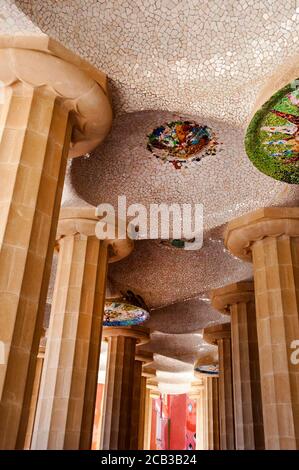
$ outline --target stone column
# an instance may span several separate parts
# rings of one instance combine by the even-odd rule
[[[219,439],[219,403],[218,394],[219,392],[217,367],[218,359],[218,351],[216,346],[213,351],[208,351],[200,356],[196,361],[194,365],[194,373],[195,377],[200,378],[203,382],[203,394],[204,400],[203,404],[204,416],[203,418],[204,422],[204,433],[203,448],[206,450],[219,450],[220,446]],[[208,368],[210,368],[211,372],[207,372]]]
[[[198,376],[198,382],[193,383],[190,390],[188,394],[189,398],[193,399],[196,403],[196,450],[204,450],[205,448],[206,433],[205,416],[205,404],[204,387],[202,378]]]
[[[156,424],[156,420],[157,418],[156,414],[157,413],[153,414],[153,411],[155,411],[154,405],[157,399],[161,400],[161,396],[162,396],[160,391],[158,388],[158,382],[155,380],[150,379],[152,380],[148,380],[147,385],[149,387],[150,391],[150,403],[151,401],[150,409],[151,411],[150,416],[149,443],[149,448],[150,450],[154,450],[156,449],[157,441],[157,435],[156,433],[157,429],[153,428],[153,424]],[[152,441],[152,439],[152,430],[154,430],[154,436]]]
[[[0,36],[0,274],[0,343],[5,345],[6,358],[5,363],[0,365],[0,449],[22,449],[24,446],[39,345],[58,217],[65,173],[67,156],[77,156],[93,149],[108,133],[111,123],[112,115],[106,87],[106,76],[47,37]]]
[[[225,244],[232,253],[244,260],[253,262],[257,328],[262,397],[265,443],[266,449],[299,449],[299,368],[291,359],[293,350],[292,342],[299,339],[298,293],[299,287],[299,208],[265,208],[243,216],[233,221],[228,225],[225,237]]]
[[[254,286],[252,281],[243,281],[213,290],[211,294],[212,306],[223,313],[231,315],[231,330],[234,406],[235,432],[236,449],[241,450],[264,449],[264,442],[262,412],[260,379],[259,362],[254,295]]]
[[[103,450],[129,450],[131,445],[131,421],[133,398],[134,374],[136,344],[143,344],[149,340],[149,331],[141,327],[104,327],[103,332],[104,336],[108,339],[108,361],[106,381],[104,408],[103,445]]]
[[[146,403],[146,377],[142,375],[141,380],[141,388],[140,409],[139,423],[138,438],[138,450],[143,450],[144,448],[145,423],[145,419],[146,409],[145,411]]]
[[[150,450],[150,443],[151,429],[152,409],[152,400],[150,396],[150,390],[146,386],[145,407],[145,419],[144,438],[143,449],[146,450]]]
[[[148,386],[148,381],[156,375],[156,370],[145,367],[143,370],[143,375],[146,380],[145,403],[144,429],[144,433],[143,450],[150,450],[151,429],[152,417],[152,399],[150,395],[151,390]]]
[[[32,449],[89,449],[91,444],[96,395],[104,304],[109,241],[101,241],[95,235],[95,227],[98,220],[94,215],[94,208],[66,208],[61,210],[57,234],[58,262],[51,313],[48,340],[32,445]],[[128,242],[128,255],[132,244]]]
[[[137,349],[135,358],[133,391],[132,404],[131,421],[130,446],[131,450],[143,450],[144,432],[145,399],[146,377],[143,376],[142,371],[143,364],[144,365],[153,363],[153,353],[145,351],[141,351]]]
[[[233,399],[232,376],[231,343],[230,323],[219,324],[208,327],[204,329],[204,340],[207,342],[218,346],[219,360],[219,408],[220,430],[220,446],[221,450],[230,450],[235,448],[234,425]]]
[[[101,344],[100,358],[98,374],[97,394],[96,401],[94,418],[93,423],[93,433],[92,450],[102,450],[102,444],[103,430],[102,432],[103,424],[103,418],[104,398],[105,386],[106,374],[108,351],[108,344],[105,339]],[[105,298],[107,299],[107,284],[106,287],[106,294]],[[107,276],[107,281],[109,279]]]
[[[33,388],[30,406],[30,409],[28,423],[25,440],[24,449],[29,450],[31,446],[32,437],[35,419],[38,400],[40,388],[41,379],[43,367],[45,352],[46,340],[45,331],[41,338],[36,364],[36,368]]]
[[[220,437],[219,414],[219,380],[217,376],[211,376],[207,375],[204,377],[205,399],[206,418],[207,436],[207,444],[206,448],[209,450],[220,450]]]

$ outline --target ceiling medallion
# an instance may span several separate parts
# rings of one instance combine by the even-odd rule
[[[295,80],[272,96],[261,108],[254,116],[248,128],[246,135],[245,144],[247,153],[251,161],[259,170],[272,178],[292,184],[299,184],[299,81]]]
[[[215,155],[218,143],[217,138],[211,129],[205,125],[200,125],[194,121],[178,120],[161,125],[153,130],[148,136],[148,141],[147,148],[155,157],[165,162],[171,163],[175,169],[179,169],[193,166],[199,162],[205,157]]]
[[[132,305],[128,303],[115,301],[106,301],[104,309],[104,318],[103,325],[111,327],[112,326],[120,327],[123,326],[128,326],[139,325],[143,323],[149,319],[149,313],[145,310],[137,306]]]
[[[219,372],[219,369],[218,364],[207,364],[209,365],[204,365],[196,366],[195,369],[196,372],[200,372],[202,374],[210,375],[214,375],[218,376]]]
[[[188,250],[195,250],[196,248],[195,244],[196,245],[197,240],[194,236],[193,238],[189,239],[184,238],[180,239],[159,240],[158,239],[158,244],[161,246],[169,248],[174,248]],[[195,245],[192,247],[193,243]],[[201,244],[200,249],[202,246]]]

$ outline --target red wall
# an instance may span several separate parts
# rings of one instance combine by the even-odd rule
[[[153,450],[182,450],[195,449],[196,415],[196,403],[185,394],[178,395],[165,395],[159,399],[153,399],[152,406],[151,442],[150,447]],[[99,449],[100,443],[101,410],[104,390],[104,385],[98,383],[97,392],[96,405],[92,445],[92,449]]]
[[[186,419],[187,397],[186,393],[181,395],[168,395],[168,405],[170,424],[169,430],[170,434],[169,444],[170,444],[169,450],[185,450],[186,434]]]
[[[152,413],[151,442],[151,449],[154,450],[158,449],[163,450],[187,450],[195,449],[196,415],[196,403],[185,394],[178,395],[164,395],[163,398],[153,400]]]

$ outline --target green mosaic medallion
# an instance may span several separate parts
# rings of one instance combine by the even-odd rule
[[[296,80],[280,90],[268,100],[254,116],[247,130],[245,141],[246,151],[251,161],[260,171],[273,178],[291,184],[299,184],[299,80]]]

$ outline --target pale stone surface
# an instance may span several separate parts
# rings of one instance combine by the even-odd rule
[[[66,2],[54,2],[50,0],[1,0],[0,31],[7,34],[50,34],[109,74],[115,110],[123,124],[121,138],[127,132],[133,144],[129,150],[126,145],[119,145],[120,129],[117,125],[111,139],[118,151],[105,155],[99,149],[94,156],[102,170],[111,165],[113,169],[113,177],[109,172],[102,193],[107,198],[107,186],[114,193],[124,168],[128,169],[120,186],[127,189],[128,198],[144,192],[148,195],[147,202],[168,193],[170,202],[174,197],[180,203],[190,199],[190,193],[202,193],[202,199],[209,212],[205,211],[205,220],[222,217],[218,202],[231,202],[223,206],[228,220],[260,205],[298,204],[298,188],[280,183],[262,175],[249,164],[243,149],[243,133],[255,104],[260,104],[275,90],[291,79],[290,68],[297,76],[298,62],[296,51],[299,39],[299,14],[295,0],[285,0],[281,9],[281,1],[248,0],[219,2],[204,1],[199,5],[196,0],[161,2],[137,0],[133,8],[130,1],[91,2],[87,0],[77,0],[70,5]],[[136,121],[131,113],[139,112],[141,122],[147,110],[151,111],[158,126],[163,112],[197,116],[200,122],[213,121],[218,128],[231,126],[239,137],[239,146],[232,137],[228,139],[225,159],[215,158],[208,177],[202,164],[197,177],[178,175],[176,171],[156,171],[156,162],[148,166],[148,158],[141,158],[146,132],[135,144],[134,139]],[[203,259],[196,255],[192,261],[183,255],[178,267],[177,255],[155,255],[157,248],[155,244],[140,248],[143,275],[136,274],[129,263],[118,276],[129,281],[123,288],[138,289],[159,306],[161,298],[168,304],[178,299],[187,301],[212,288],[246,278],[245,266],[233,259],[228,263],[227,254],[209,246]],[[96,175],[90,167],[86,177],[88,198],[91,184],[96,180],[95,188],[101,188],[103,170]],[[190,315],[186,316],[186,323],[182,321],[182,330],[191,332]],[[177,334],[182,315],[178,313],[175,326]],[[261,99],[255,100],[264,84],[268,87],[262,91]],[[200,316],[193,303],[192,317]],[[155,265],[154,276],[145,274]],[[197,305],[203,309],[203,320],[207,315],[203,305]],[[185,193],[178,192],[183,185]],[[169,293],[163,299],[163,290]],[[164,342],[171,339],[165,336]]]
[[[70,157],[79,156],[94,149],[106,136],[110,129],[112,121],[112,112],[107,89],[105,74],[97,70],[79,57],[69,51],[55,41],[46,36],[35,36],[31,37],[23,36],[2,36],[0,38],[0,74],[3,87],[8,87],[17,82],[22,82],[33,88],[47,86],[57,98],[61,98],[63,107],[67,113],[72,113],[72,132],[69,153]],[[43,117],[39,123],[43,125]]]
[[[142,387],[142,362],[138,360],[135,360],[134,369],[133,383],[132,396],[131,413],[130,420],[130,450],[138,450],[139,426],[141,406],[141,396],[143,392]]]
[[[190,390],[188,394],[189,398],[193,399],[196,403],[196,450],[205,450],[205,443],[207,430],[205,420],[205,390],[202,377],[197,380],[199,381],[193,383]]]
[[[30,406],[29,417],[27,426],[25,442],[24,447],[25,450],[29,450],[31,446],[32,437],[35,419],[38,400],[42,373],[45,354],[46,340],[45,331],[44,331],[40,341],[39,349],[36,362],[36,367],[33,387]]]
[[[0,448],[23,448],[35,371],[35,364],[45,303],[62,190],[69,147],[72,145],[71,156],[82,153],[85,143],[91,148],[98,143],[94,135],[100,131],[102,139],[108,131],[111,121],[111,108],[106,93],[96,81],[80,68],[80,60],[74,65],[68,61],[72,54],[60,57],[58,49],[54,51],[43,49],[48,40],[44,35],[40,44],[40,38],[0,37],[1,120],[0,163],[0,262],[1,266],[0,285],[2,310],[0,339],[7,345],[8,363],[0,366],[0,421],[4,423],[0,438]]]
[[[88,437],[87,421],[92,425],[93,417],[92,410],[97,381],[99,353],[102,323],[108,253],[107,244],[98,239],[88,231],[92,223],[94,232],[96,220],[84,219],[84,214],[77,214],[76,234],[61,236],[59,240],[59,257],[44,368],[32,446],[33,449],[70,449],[89,448],[89,441],[91,437],[91,429]],[[63,228],[59,227],[58,234]],[[87,416],[91,412],[91,419]]]
[[[143,450],[144,448],[145,429],[146,409],[146,378],[142,373],[141,382],[141,388],[140,409],[139,419],[138,444],[138,450]]]
[[[130,449],[133,450],[143,449],[144,432],[144,419],[145,395],[146,379],[143,375],[143,365],[151,364],[153,360],[153,354],[146,351],[142,351],[137,346],[136,349],[134,371],[134,381],[132,394],[133,396],[132,402],[131,417],[130,428],[131,426],[130,437]]]
[[[204,378],[205,416],[205,443],[204,448],[208,450],[220,450],[219,408],[219,381],[218,377],[214,377],[206,376]]]
[[[223,5],[211,6],[211,2],[204,3],[199,9],[194,0],[180,3],[162,5],[152,2],[137,1],[138,8],[128,9],[128,2],[110,2],[108,7],[100,2],[96,4],[81,0],[72,8],[64,2],[52,2],[48,0],[33,3],[29,1],[15,2],[3,0],[4,8],[0,15],[7,32],[52,32],[58,38],[98,64],[107,66],[113,81],[117,111],[132,111],[158,107],[169,111],[190,112],[206,118],[229,121],[241,127],[248,118],[261,84],[265,82],[275,69],[281,69],[283,77],[289,77],[285,59],[292,58],[290,65],[299,63],[292,47],[298,43],[298,10],[293,0],[287,0],[281,10],[281,2],[275,0],[269,5],[262,1],[250,2],[229,2],[229,14]],[[222,246],[217,254],[213,248],[206,253],[207,265],[203,267],[204,275],[198,280],[192,267],[186,269],[187,283],[194,280],[197,289],[181,289],[179,279],[177,291],[181,300],[205,291],[209,282],[214,279],[215,269],[219,267],[219,280],[232,283],[233,279],[225,280],[221,268],[226,262],[227,254],[221,255]],[[261,183],[255,187],[256,193],[249,197],[249,203],[256,205],[261,192],[266,195],[269,187],[275,188],[269,199],[269,204],[278,203],[286,199],[292,203],[296,202],[296,188],[291,188],[263,177],[257,178]],[[221,186],[213,183],[213,174],[209,177],[206,194],[210,201],[218,187],[224,192],[230,176],[226,167],[221,174]],[[154,296],[155,283],[164,289],[170,282],[164,271],[165,277],[154,275],[151,284],[144,278],[147,297]],[[147,249],[148,257],[142,257],[143,266],[150,267],[156,248],[153,244]],[[236,196],[233,207],[227,207],[227,212],[232,218],[234,208],[241,212],[248,210]],[[148,185],[150,194],[156,195],[158,186],[164,190],[163,184],[157,184],[155,175],[151,175],[153,183]],[[236,273],[237,263],[232,263],[226,275],[240,277],[244,274],[243,268]],[[135,287],[130,274],[132,270],[130,264],[121,273],[131,287]],[[285,83],[271,78],[267,93]],[[169,255],[168,262],[163,264],[172,276],[175,263]],[[189,361],[194,349],[191,341],[191,355],[184,346],[183,360]],[[240,165],[237,170],[243,178],[238,179],[241,188],[244,177],[244,167]],[[167,302],[171,302],[177,286],[173,284]],[[232,164],[240,161],[235,157],[241,153],[231,153]],[[176,346],[171,353],[180,351],[180,342],[175,338]],[[165,336],[160,343],[172,340],[171,336]],[[183,280],[186,271],[179,268]],[[188,265],[182,256],[181,266]],[[183,181],[178,175],[178,188]],[[261,103],[266,99],[264,90]],[[111,28],[111,15],[115,27]],[[235,46],[230,50],[232,38]],[[27,19],[20,9],[27,13]],[[186,323],[181,327],[186,330]],[[168,352],[164,346],[164,354]]]
[[[151,394],[151,390],[146,386],[145,404],[145,408],[144,429],[144,433],[143,450],[150,450],[151,425],[152,419],[152,399],[150,395]]]
[[[265,442],[266,449],[298,449],[299,423],[299,392],[298,388],[299,378],[298,366],[291,362],[291,345],[292,341],[299,338],[299,322],[297,293],[299,280],[298,272],[299,246],[299,208],[281,208],[263,209],[247,215],[233,221],[228,225],[226,237],[226,244],[235,255],[248,258],[252,257],[254,273],[258,340],[261,380]]]
[[[17,81],[3,90],[5,98],[1,111],[2,132],[0,146],[0,202],[0,258],[1,324],[0,335],[2,340],[9,345],[9,353],[7,365],[0,365],[0,419],[4,429],[0,434],[0,448],[8,448],[23,447],[35,370],[35,360],[37,353],[43,317],[57,221],[71,130],[67,112],[60,104],[55,93],[44,88],[35,88]]]
[[[235,441],[233,399],[232,374],[231,341],[230,323],[225,324],[215,325],[204,329],[204,340],[212,344],[216,344],[218,347],[219,359],[219,409],[220,431],[220,450],[231,450],[235,448]]]
[[[94,233],[98,220],[93,209],[88,207],[78,208],[73,207],[61,209],[57,232],[58,266],[56,276],[49,332],[49,337],[32,447],[36,449],[90,449],[91,442],[98,373],[103,313],[106,289],[106,278],[108,261],[113,262],[129,254],[132,248],[132,240],[99,240]],[[121,252],[117,252],[118,242],[122,248]]]
[[[131,442],[131,419],[134,402],[140,408],[141,376],[142,368],[140,363],[135,368],[135,362],[139,363],[141,361],[135,361],[136,344],[143,344],[149,340],[148,331],[141,327],[125,327],[121,328],[111,327],[104,327],[103,332],[104,337],[108,338],[109,349],[108,350],[108,360],[107,377],[105,389],[103,427],[103,449],[118,450],[129,450],[130,448],[138,446],[138,432],[136,436],[137,443],[134,438]],[[139,422],[139,414],[135,421],[138,428]],[[136,396],[133,397],[133,392],[136,385]]]
[[[257,339],[256,318],[254,296],[254,287],[253,282],[248,282],[244,281],[217,289],[211,292],[212,304],[216,308],[231,315],[232,366],[233,370],[234,410],[236,449],[240,450],[249,449],[264,449],[264,437],[262,415],[261,390],[260,381],[259,361]]]

